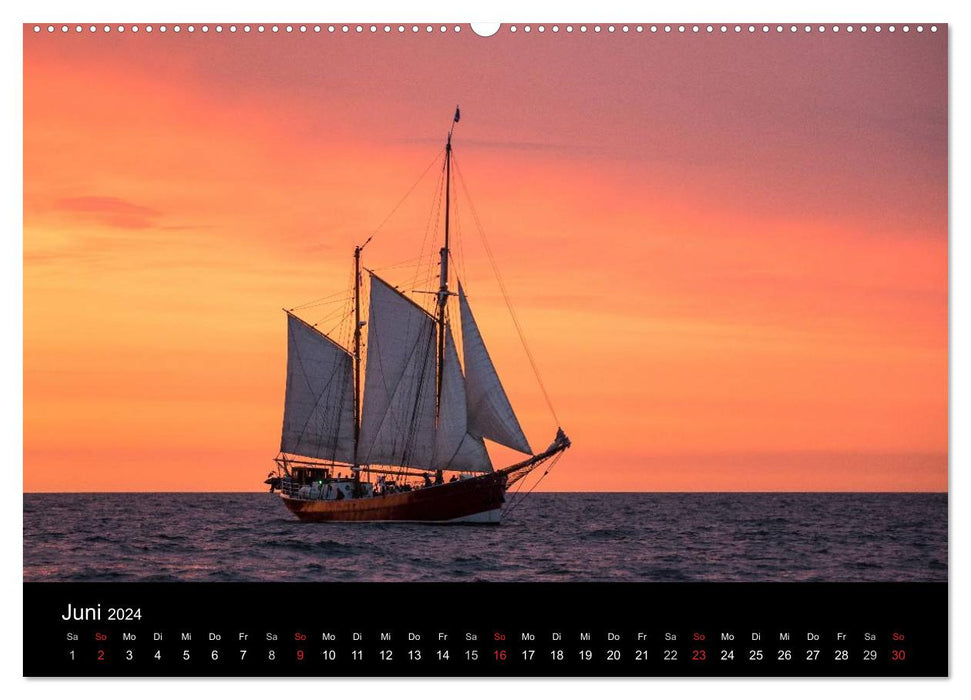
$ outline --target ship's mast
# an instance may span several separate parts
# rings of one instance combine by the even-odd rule
[[[358,453],[358,448],[360,436],[361,410],[360,390],[361,386],[360,374],[361,366],[361,321],[360,316],[361,254],[362,246],[356,246],[354,254],[354,272],[355,276],[354,289],[354,312],[355,316],[353,357],[354,369],[354,411],[355,415],[354,426],[354,469],[359,468]]]
[[[444,244],[440,252],[440,286],[438,294],[438,332],[437,363],[436,418],[441,399],[442,382],[443,378],[442,369],[444,361],[446,330],[445,318],[449,293],[448,284],[449,239],[450,223],[450,196],[451,156],[452,152],[451,139],[455,124],[459,121],[460,113],[457,105],[454,118],[447,137],[445,161],[445,204],[444,227]]]

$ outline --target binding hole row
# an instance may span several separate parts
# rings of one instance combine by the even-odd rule
[[[224,33],[344,33],[386,33],[459,33],[463,29],[458,25],[304,25],[235,25],[71,25],[33,25],[33,33],[71,33],[126,33],[151,32]],[[782,33],[786,31],[793,33],[839,33],[897,31],[923,33],[926,29],[935,34],[939,26],[909,25],[794,25],[600,25],[513,25],[508,26],[508,33],[575,33],[645,33],[691,33],[695,34],[738,33]]]

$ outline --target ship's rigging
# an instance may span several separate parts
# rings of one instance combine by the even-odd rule
[[[556,416],[519,323],[452,151],[452,134],[460,116],[457,108],[444,148],[375,231],[354,249],[351,294],[340,293],[288,309],[288,353],[285,409],[278,464],[287,475],[293,467],[330,467],[337,476],[343,467],[357,481],[374,473],[401,479],[446,471],[477,475],[494,471],[485,443],[486,439],[526,455],[527,459],[508,468],[509,483],[520,479],[536,464],[557,457],[570,443],[560,430],[551,448],[535,456],[516,415],[482,336],[463,285],[450,269],[450,262],[463,269],[460,243],[458,260],[452,255],[459,219],[455,215],[455,184],[461,186],[530,365],[554,420]],[[435,200],[418,258],[376,270],[365,268],[362,253],[436,163],[442,164]],[[383,276],[414,263],[413,283],[401,290]],[[431,231],[444,229],[444,241],[436,257],[424,255]],[[332,309],[324,317],[312,322],[300,317],[322,306]],[[437,276],[437,290],[430,289]]]

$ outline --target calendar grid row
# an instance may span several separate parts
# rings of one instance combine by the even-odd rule
[[[68,662],[85,664],[226,665],[264,664],[301,666],[372,663],[383,665],[449,664],[482,665],[605,664],[726,665],[800,664],[814,666],[855,662],[866,664],[906,664],[910,651],[906,633],[898,631],[883,633],[777,633],[721,634],[664,632],[623,634],[611,631],[597,636],[590,632],[512,633],[435,632],[309,633],[298,631],[289,633],[155,632],[96,633],[85,637],[68,631],[65,650]]]

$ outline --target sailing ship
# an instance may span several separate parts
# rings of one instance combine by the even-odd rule
[[[350,348],[287,309],[288,350],[283,428],[276,470],[266,481],[298,519],[317,522],[401,521],[431,523],[499,523],[507,489],[544,463],[550,468],[571,443],[561,427],[546,450],[533,452],[496,371],[462,285],[450,286],[450,201],[452,193],[452,134],[461,114],[457,107],[444,149],[444,243],[439,252],[439,285],[432,310],[424,307],[371,270],[362,267],[362,251],[371,239],[354,249],[353,332]],[[488,440],[524,454],[525,459],[495,469],[484,442]],[[464,363],[460,362],[447,302],[457,296]],[[362,281],[366,271],[370,288],[367,322],[362,320]]]

